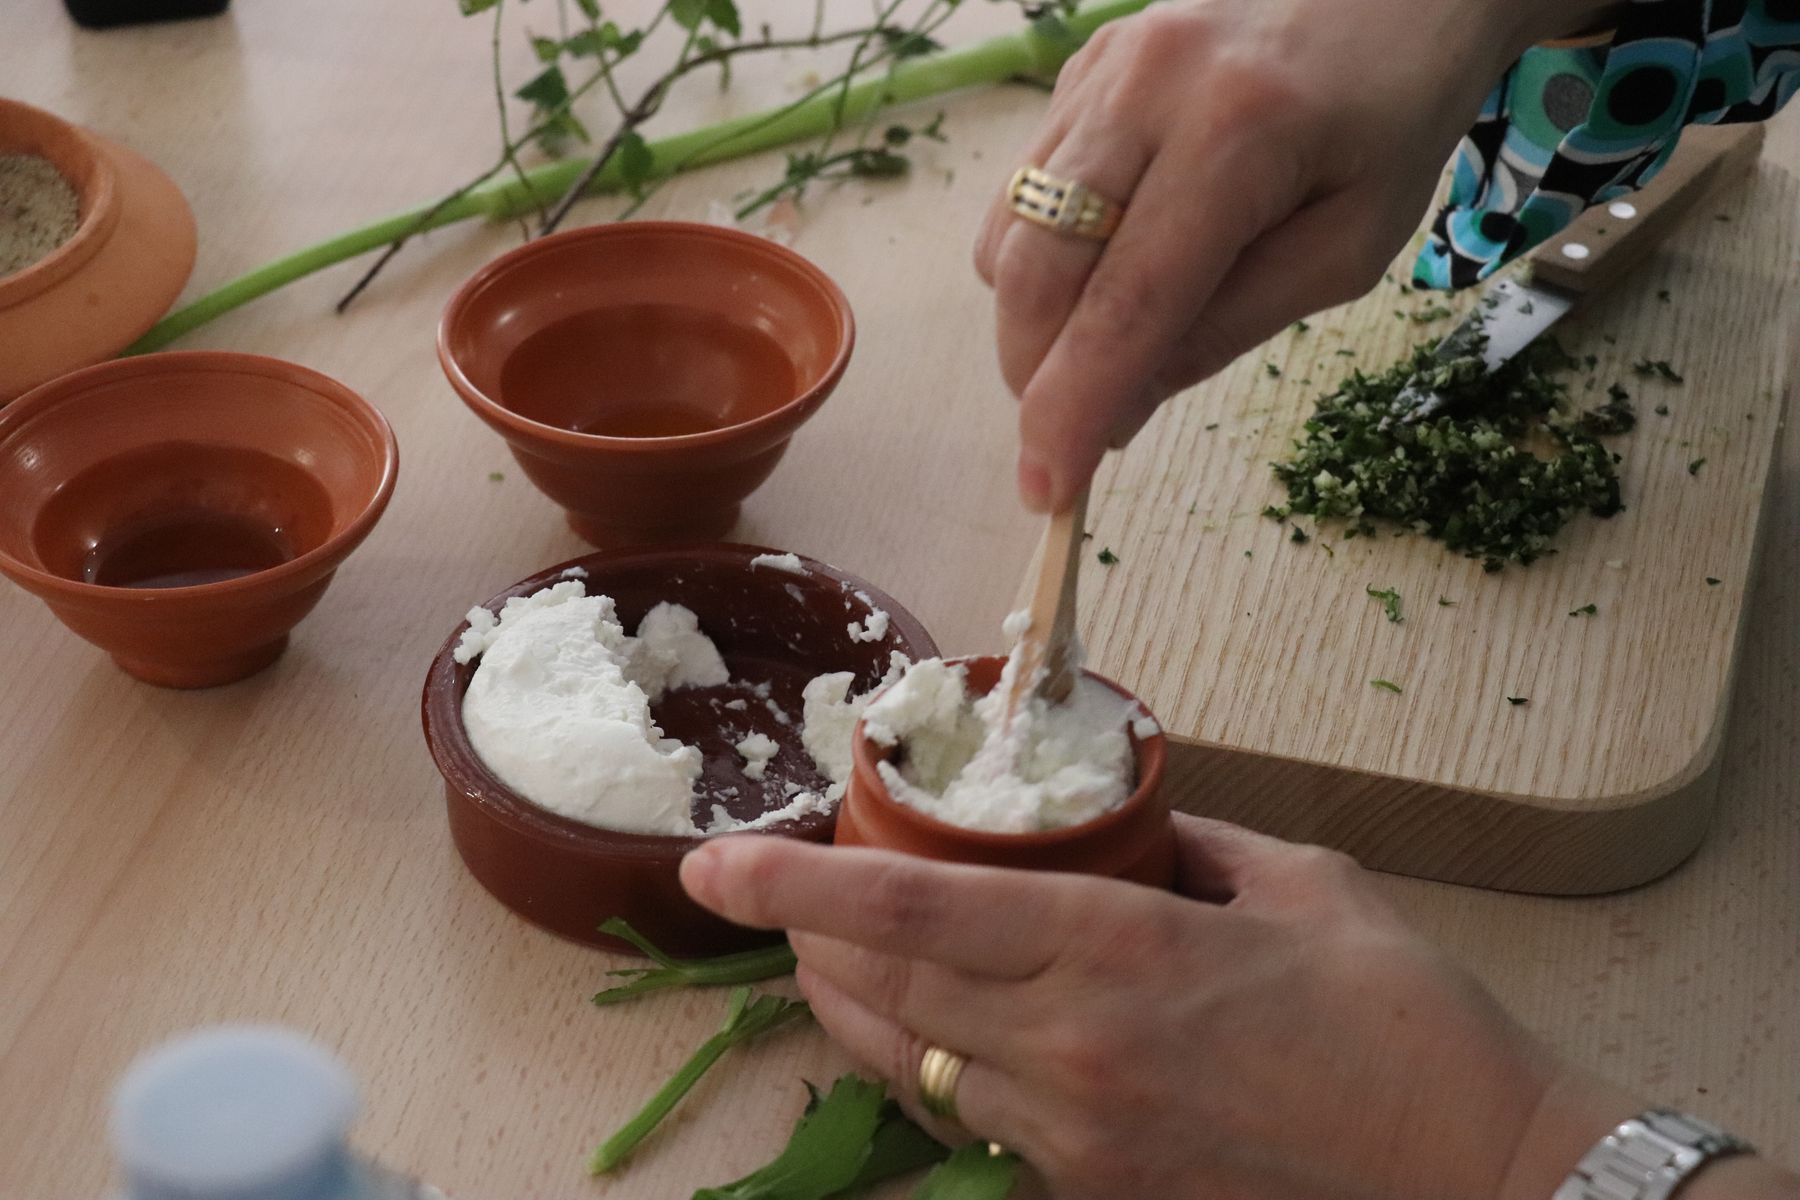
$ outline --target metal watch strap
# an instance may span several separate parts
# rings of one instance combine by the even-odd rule
[[[1554,1194],[1554,1200],[1666,1200],[1705,1162],[1728,1155],[1753,1152],[1751,1145],[1701,1119],[1669,1109],[1653,1109],[1620,1123],[1587,1153]]]

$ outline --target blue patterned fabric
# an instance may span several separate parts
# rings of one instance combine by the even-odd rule
[[[1763,121],[1800,91],[1800,0],[1635,0],[1624,11],[1611,46],[1590,49],[1532,49],[1500,81],[1453,160],[1450,194],[1414,266],[1414,284],[1449,289],[1472,285],[1561,230],[1588,207],[1634,191],[1660,172],[1687,125]]]

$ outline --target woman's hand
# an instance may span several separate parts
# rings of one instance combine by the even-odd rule
[[[1018,1151],[1060,1197],[1367,1197],[1489,1200],[1504,1194],[1543,1200],[1599,1134],[1635,1110],[1630,1098],[1567,1074],[1470,977],[1401,925],[1349,858],[1192,817],[1178,817],[1183,897],[1113,880],[939,864],[883,851],[817,847],[776,837],[723,838],[687,856],[682,880],[698,901],[741,923],[790,930],[802,988],[822,1025],[851,1053],[885,1076],[916,1115],[916,1076],[925,1045],[937,1044],[969,1057],[956,1097],[967,1130]]]
[[[1502,72],[1534,40],[1582,27],[1608,0],[1178,0],[1103,27],[1062,69],[1044,126],[1020,159],[1127,205],[1124,221],[1104,247],[1019,220],[997,196],[976,244],[975,264],[996,295],[999,352],[1004,378],[1021,400],[1019,487],[1031,507],[1059,511],[1089,478],[1106,447],[1123,445],[1166,397],[1204,378],[1307,313],[1355,298],[1374,285],[1424,214],[1443,166]]]

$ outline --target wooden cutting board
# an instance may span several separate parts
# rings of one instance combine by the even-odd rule
[[[1118,563],[1084,569],[1080,605],[1093,669],[1131,683],[1172,734],[1169,781],[1178,807],[1341,848],[1373,868],[1531,893],[1591,893],[1632,886],[1671,870],[1700,843],[1715,805],[1715,772],[1770,465],[1789,383],[1800,296],[1800,180],[1766,162],[1702,201],[1652,257],[1556,331],[1567,348],[1598,363],[1572,380],[1577,400],[1597,403],[1614,380],[1628,388],[1641,414],[1637,431],[1609,441],[1620,454],[1626,511],[1611,520],[1580,517],[1563,532],[1556,556],[1494,574],[1418,536],[1345,540],[1330,523],[1304,545],[1260,511],[1286,497],[1270,472],[1314,404],[1352,366],[1378,371],[1454,320],[1419,320],[1441,297],[1409,293],[1404,261],[1371,297],[1312,319],[1169,406],[1095,481],[1089,553],[1111,549]],[[1683,385],[1633,374],[1636,359],[1668,359]],[[1365,588],[1399,590],[1405,619],[1392,624]],[[1399,695],[1370,685],[1374,678],[1397,683]]]

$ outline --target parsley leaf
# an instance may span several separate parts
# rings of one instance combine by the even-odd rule
[[[1097,553],[1097,559],[1102,565],[1111,566],[1117,564],[1120,560],[1118,556],[1108,547],[1104,547]]]
[[[1384,679],[1371,679],[1370,683],[1372,687],[1396,694],[1402,694],[1402,688],[1394,682]]]
[[[1403,620],[1401,606],[1403,600],[1396,589],[1378,589],[1369,584],[1365,590],[1370,597],[1381,601],[1387,618],[1392,623],[1401,623]]]
[[[1587,616],[1596,615],[1598,611],[1596,604],[1591,602],[1570,611],[1568,615],[1572,617],[1579,616]]]

